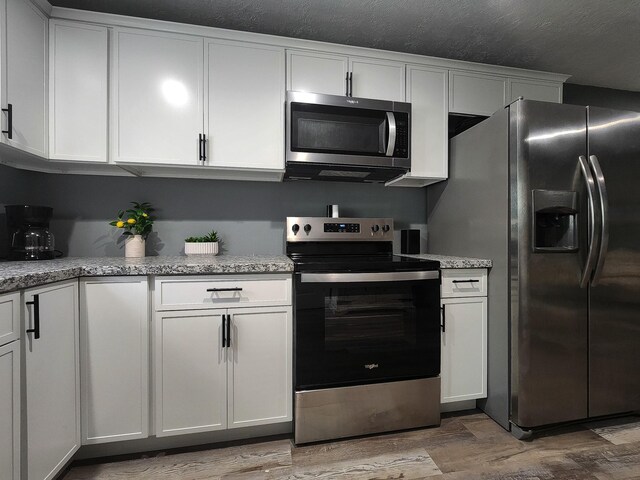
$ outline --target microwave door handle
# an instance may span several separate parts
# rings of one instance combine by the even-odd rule
[[[389,134],[387,147],[386,152],[386,156],[391,157],[395,151],[396,137],[396,123],[395,116],[393,112],[386,112],[388,126],[389,130]]]

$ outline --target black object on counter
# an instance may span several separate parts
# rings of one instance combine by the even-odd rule
[[[420,254],[420,231],[416,229],[409,229],[407,230],[401,230],[401,254]]]
[[[53,209],[49,207],[22,205],[5,205],[6,212],[9,249],[9,260],[34,260],[53,259],[55,255],[54,235],[49,231],[49,222],[52,216]]]

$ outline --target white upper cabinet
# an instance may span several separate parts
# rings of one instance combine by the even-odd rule
[[[449,74],[449,111],[452,113],[489,116],[501,108],[507,103],[508,95],[508,86],[507,77],[489,75],[472,72],[458,71],[451,70]]]
[[[351,87],[351,96],[355,97],[379,99],[384,100],[405,102],[405,64],[397,62],[369,58],[351,57],[349,61],[350,65]]]
[[[112,97],[111,153],[114,161],[119,162],[199,165],[199,137],[203,132],[203,38],[145,30],[123,29],[113,30]]]
[[[335,95],[347,95],[347,75],[349,67],[349,59],[345,56],[293,50],[288,50],[287,55],[287,90],[308,92]]]
[[[407,102],[411,103],[412,109],[411,124],[411,169],[410,173],[387,184],[396,186],[424,186],[447,177],[448,173],[448,71],[444,69],[434,68],[415,65],[407,65]]]
[[[2,130],[10,130],[10,134],[2,133],[4,143],[39,156],[47,157],[47,135],[46,114],[47,92],[46,77],[47,67],[47,41],[48,21],[46,15],[28,0],[6,0],[6,45],[5,82],[2,108],[12,111],[3,111]]]
[[[522,97],[527,100],[534,100],[558,103],[562,103],[562,84],[549,82],[526,80],[512,78],[509,80],[511,101],[515,101],[518,97]]]
[[[268,169],[284,170],[284,113],[285,91],[285,53],[283,48],[249,43],[211,40],[206,42],[207,80],[207,91],[205,107],[206,131],[206,165],[218,167]]]
[[[107,162],[108,53],[108,32],[106,27],[53,20],[50,22],[49,117],[50,127],[49,136],[50,158],[60,160]]]
[[[289,50],[287,54],[287,89],[297,91],[397,101],[405,101],[405,63],[397,62],[381,59],[362,57],[352,57],[316,52]]]

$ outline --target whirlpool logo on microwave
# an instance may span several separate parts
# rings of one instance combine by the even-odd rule
[[[379,367],[380,366],[376,363],[372,364],[368,364],[364,365],[365,368],[369,370],[372,370]]]
[[[346,99],[347,103],[354,104],[358,104],[359,102],[358,100],[350,99]]]

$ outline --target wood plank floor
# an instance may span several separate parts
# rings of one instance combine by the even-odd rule
[[[607,480],[640,479],[640,418],[634,417],[562,428],[537,437],[530,441],[518,441],[482,413],[470,412],[444,418],[440,427],[297,447],[287,439],[184,453],[162,454],[148,458],[73,467],[62,480],[125,480],[284,479],[346,479],[351,480],[380,479],[479,480],[494,479],[515,480],[588,479]]]

